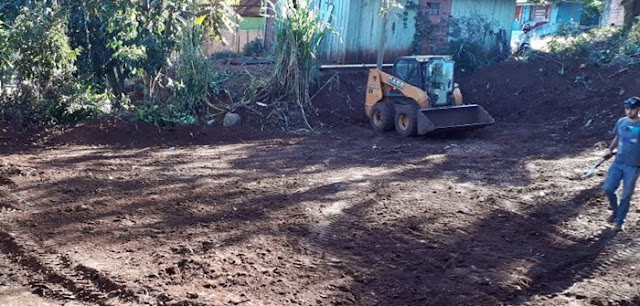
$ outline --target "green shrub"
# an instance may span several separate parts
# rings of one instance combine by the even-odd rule
[[[619,64],[626,65],[638,65],[640,61],[637,57],[640,53],[640,19],[638,19],[628,31],[618,28],[611,27],[597,28],[575,35],[565,32],[560,32],[549,42],[547,46],[550,52],[572,54],[580,56],[584,56],[592,63],[599,65]]]
[[[43,125],[68,124],[74,124],[112,112],[112,101],[115,97],[108,92],[99,93],[93,88],[70,80],[56,80],[53,84],[42,90],[37,86],[24,82],[8,95],[0,100],[0,121],[6,121],[20,127]]]
[[[170,97],[164,100],[152,99],[136,110],[139,119],[161,126],[187,125],[197,123],[199,118],[205,117],[209,113],[211,108],[225,108],[217,103],[216,97],[225,91],[223,83],[227,76],[214,71],[209,61],[202,53],[200,48],[202,33],[201,27],[194,25],[190,31],[185,31],[182,36],[179,53],[166,85]]]
[[[585,0],[584,5],[581,16],[581,25],[590,26],[597,26],[600,20],[602,12],[603,12],[605,4],[603,0]]]
[[[176,105],[170,104],[164,106],[156,104],[147,104],[137,109],[137,115],[138,119],[151,123],[157,126],[164,127],[194,124],[198,122],[198,118],[179,109]]]
[[[597,65],[605,65],[612,62],[615,57],[616,57],[616,53],[611,50],[607,49],[603,50],[594,50],[589,52],[588,57],[589,61],[596,64]]]
[[[3,93],[0,103],[1,120],[10,122],[21,127],[46,124],[73,124],[111,111],[111,94],[99,92],[74,76],[76,70],[75,65],[79,50],[72,48],[67,33],[67,20],[63,18],[64,12],[57,4],[47,5],[42,2],[36,2],[33,7],[21,9],[13,21],[11,29],[7,31],[0,30],[0,36],[4,36],[8,39],[0,43],[2,54],[0,61],[0,71],[4,79],[14,75],[18,82],[18,86]]]
[[[262,39],[257,38],[253,40],[244,45],[243,50],[243,55],[248,56],[256,56],[254,57],[264,56],[266,53]]]
[[[640,43],[629,40],[630,41],[625,41],[621,44],[620,49],[620,53],[626,55],[630,56],[640,54]]]
[[[485,65],[487,60],[486,52],[483,50],[483,46],[475,42],[453,41],[449,43],[449,54],[451,54],[453,59],[456,63],[456,68],[465,71],[472,71],[478,67]]]
[[[9,33],[5,29],[4,23],[0,19],[0,95],[2,95],[3,86],[11,76],[10,72],[11,64],[11,55],[13,53],[8,42],[9,37]]]
[[[456,67],[463,70],[472,70],[490,64],[492,57],[488,47],[491,43],[496,41],[496,34],[493,30],[495,23],[488,20],[482,16],[478,15],[468,17],[452,18],[449,29],[449,37],[454,37],[457,39],[449,41],[448,47],[448,51],[456,62]]]
[[[112,107],[112,101],[115,97],[110,92],[100,93],[95,92],[91,86],[82,87],[77,84],[69,94],[58,94],[57,97],[47,103],[47,107],[44,114],[45,122],[52,124],[74,124],[92,118],[98,117],[102,115],[111,113]]]
[[[209,111],[208,103],[220,82],[211,79],[212,72],[205,57],[189,60],[184,51],[177,65],[172,65],[184,32],[190,32],[190,25],[195,24],[207,29],[207,33],[199,32],[200,36],[207,34],[221,39],[221,30],[231,28],[238,16],[229,0],[208,0],[186,1],[166,0],[157,1],[6,1],[8,5],[0,4],[0,98],[0,120],[20,121],[20,125],[52,123],[72,123],[110,111],[109,107],[121,107],[132,82],[143,85],[143,89],[135,93],[150,106],[143,109],[163,112],[168,120],[187,121]],[[155,105],[156,99],[164,101]],[[228,52],[225,57],[236,55]],[[8,87],[9,80],[15,81]],[[164,103],[173,98],[170,104]]]
[[[635,22],[630,29],[628,35],[628,41],[636,44],[640,44],[640,16],[637,16]]]
[[[79,50],[70,47],[69,38],[66,33],[67,25],[66,20],[58,17],[61,12],[57,6],[48,7],[41,2],[34,9],[24,9],[14,22],[9,37],[9,42],[12,46],[16,56],[13,62],[13,71],[17,76],[19,80],[27,80],[35,82],[39,86],[43,87],[55,79],[62,79],[71,76],[75,71],[75,63]]]
[[[16,128],[25,128],[29,126],[42,124],[45,110],[44,104],[40,102],[40,96],[35,86],[26,83],[22,83],[12,90],[10,94],[6,94],[6,91],[0,98],[0,121],[7,122]]]

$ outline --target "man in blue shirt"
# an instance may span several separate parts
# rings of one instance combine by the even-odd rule
[[[616,158],[610,167],[602,188],[606,194],[610,202],[612,214],[608,219],[609,222],[614,223],[614,230],[619,231],[623,230],[623,224],[629,209],[631,200],[640,171],[640,98],[636,97],[630,97],[623,101],[626,116],[618,120],[613,131],[614,137],[605,156],[610,158],[614,153],[614,149],[617,149]],[[622,189],[619,201],[616,193],[621,181],[622,183]]]

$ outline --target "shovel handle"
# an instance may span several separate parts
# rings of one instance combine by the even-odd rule
[[[612,154],[607,155],[603,157],[595,164],[594,164],[593,168],[595,168],[599,166],[604,162],[610,159],[617,154],[617,151],[614,151],[610,153]]]
[[[615,151],[610,154],[606,156],[604,156],[589,168],[586,173],[582,176],[582,179],[585,179],[593,175],[593,174],[598,167],[607,160],[609,160],[609,159],[617,154],[617,151]]]

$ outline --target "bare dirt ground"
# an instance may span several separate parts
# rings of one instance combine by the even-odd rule
[[[605,221],[609,211],[599,189],[607,164],[593,177],[582,181],[579,176],[599,157],[610,138],[608,132],[621,114],[621,97],[640,94],[640,73],[633,69],[581,67],[580,62],[562,63],[541,59],[534,63],[509,62],[459,77],[458,81],[469,101],[481,103],[497,120],[497,124],[464,136],[400,138],[391,133],[378,135],[369,129],[361,111],[366,71],[340,72],[338,83],[327,86],[314,100],[319,110],[320,135],[281,134],[249,124],[233,131],[218,127],[189,127],[163,132],[152,126],[113,119],[96,121],[73,127],[49,129],[29,136],[4,132],[0,153],[0,305],[507,305],[640,305],[640,211],[636,205],[630,210],[626,231],[614,234]]]

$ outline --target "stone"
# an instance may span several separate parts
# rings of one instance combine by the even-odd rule
[[[230,112],[225,115],[223,122],[223,126],[228,127],[240,125],[242,122],[242,117],[239,115],[235,113]]]

